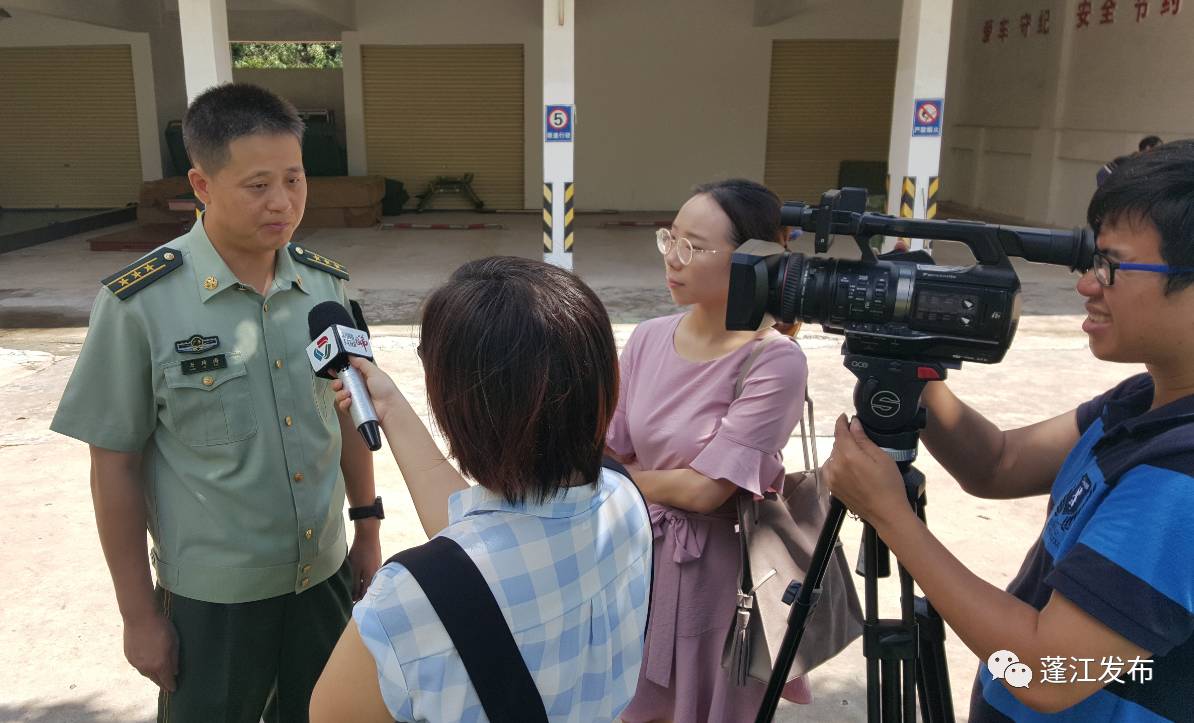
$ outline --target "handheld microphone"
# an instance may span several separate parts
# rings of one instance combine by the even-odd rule
[[[334,301],[325,301],[312,308],[308,316],[309,331],[312,342],[306,349],[313,370],[317,376],[331,379],[333,370],[351,395],[350,413],[354,423],[370,450],[377,451],[382,447],[379,423],[363,377],[350,363],[353,356],[373,360],[368,334],[356,328],[347,310],[340,304]]]

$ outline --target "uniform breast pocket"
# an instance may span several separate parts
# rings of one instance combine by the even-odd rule
[[[207,446],[229,444],[247,439],[256,433],[257,425],[246,367],[236,354],[227,354],[223,364],[216,368],[194,373],[184,373],[185,361],[164,367],[166,386],[165,400],[171,429],[189,446]]]
[[[312,394],[316,410],[322,420],[326,423],[330,423],[335,417],[334,399],[335,393],[332,389],[332,381],[312,375]]]

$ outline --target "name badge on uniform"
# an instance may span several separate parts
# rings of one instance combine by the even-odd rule
[[[196,334],[186,339],[175,342],[176,351],[179,353],[201,353],[215,348],[219,346],[219,340],[217,336],[204,336],[200,334]]]
[[[186,375],[228,368],[225,354],[216,355],[195,359],[189,359],[182,362],[181,368],[182,374]]]

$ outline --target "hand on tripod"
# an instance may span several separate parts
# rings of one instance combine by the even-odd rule
[[[877,529],[881,529],[896,515],[902,515],[912,512],[902,475],[896,464],[885,452],[866,436],[861,423],[857,418],[849,422],[843,413],[836,421],[834,449],[822,468],[822,477],[832,495],[841,501],[849,509]]]

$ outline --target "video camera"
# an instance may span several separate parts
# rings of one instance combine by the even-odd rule
[[[896,462],[916,515],[925,522],[925,476],[912,466],[927,417],[920,400],[927,382],[946,379],[946,368],[959,368],[962,361],[1001,362],[1015,335],[1020,309],[1020,283],[1009,256],[1085,271],[1093,265],[1094,233],[1083,228],[1064,231],[960,221],[919,220],[865,212],[866,189],[845,188],[826,192],[817,206],[788,202],[781,210],[781,223],[815,233],[814,253],[828,253],[834,235],[853,235],[861,253],[860,260],[809,257],[770,242],[750,240],[732,254],[726,325],[729,330],[758,330],[766,313],[784,324],[799,320],[822,325],[825,331],[846,336],[842,351],[846,368],[857,378],[854,395],[857,417],[868,437]],[[858,571],[865,577],[864,655],[867,659],[867,720],[914,721],[917,691],[924,722],[950,723],[954,720],[945,659],[943,621],[927,600],[915,597],[911,575],[900,566],[901,618],[888,621],[877,619],[877,579],[890,574],[887,548],[869,523],[865,525]],[[837,541],[846,507],[833,498],[804,581],[792,581],[797,590],[756,723],[771,721],[821,587],[832,549]],[[874,235],[958,241],[968,245],[977,263],[969,266],[940,266],[923,252],[876,256],[869,242]]]
[[[1090,229],[1057,230],[988,224],[970,221],[909,219],[864,212],[868,192],[860,187],[826,191],[818,206],[785,202],[780,223],[815,233],[814,253],[828,253],[834,234],[853,236],[861,252],[861,260],[823,259],[787,251],[777,243],[754,240],[742,244],[732,256],[726,327],[731,330],[756,330],[767,312],[778,321],[820,323],[827,332],[845,335],[844,353],[886,358],[993,363],[1001,361],[1015,335],[1020,309],[1020,283],[1008,256],[1085,271],[1091,267],[1095,245]],[[978,263],[962,267],[935,265],[927,255],[912,254],[877,257],[868,242],[874,235],[959,241],[969,246]]]

